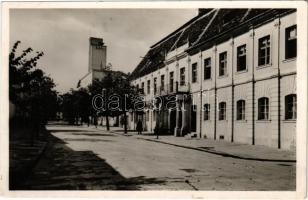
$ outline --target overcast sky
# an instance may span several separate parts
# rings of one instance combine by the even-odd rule
[[[103,38],[107,48],[107,63],[112,63],[114,70],[120,70],[126,72],[131,72],[136,66],[147,51],[149,47],[180,26],[196,15],[196,10],[192,9],[188,10],[172,9],[144,9],[140,10],[132,9],[84,9],[80,10],[64,9],[15,9],[10,11],[10,49],[16,40],[21,40],[20,50],[31,46],[36,51],[42,51],[46,54],[39,60],[39,67],[52,77],[57,85],[57,90],[61,92],[65,92],[72,88],[76,87],[77,82],[81,77],[87,73],[88,65],[89,38],[90,36]]]

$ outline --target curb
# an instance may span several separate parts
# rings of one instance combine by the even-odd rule
[[[228,157],[236,159],[249,160],[255,161],[272,162],[283,162],[292,163],[296,163],[296,158],[295,160],[289,159],[284,160],[282,159],[273,159],[257,158],[242,156],[234,154],[230,154],[225,152],[209,150],[201,149],[202,148],[193,147],[182,145],[161,141],[152,139],[148,139],[139,137],[137,137],[137,139],[154,142],[165,144],[177,147],[184,148],[188,149],[195,150],[212,154],[218,155],[224,157]],[[134,136],[132,135],[128,135],[120,134],[111,130],[109,132],[119,135],[126,136]]]
[[[175,144],[173,143],[169,143],[167,142],[150,139],[140,138],[136,138],[139,139],[154,142],[165,144],[177,147],[189,149],[205,152],[213,154],[218,155],[225,157],[236,158],[234,159],[251,160],[258,161],[275,162],[283,162],[296,163],[296,160],[291,160],[273,159],[256,158],[241,156],[233,154],[231,154],[224,152],[215,151],[207,150],[199,148],[182,145]]]

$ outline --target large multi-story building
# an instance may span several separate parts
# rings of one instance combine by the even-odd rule
[[[156,126],[161,133],[167,133],[181,136],[192,134],[202,137],[241,143],[259,145],[264,145],[276,148],[295,149],[296,133],[296,70],[297,40],[296,9],[202,9],[197,16],[152,46],[144,58],[132,73],[132,84],[143,89],[146,104],[150,104],[153,99],[159,98],[160,110],[145,109],[144,115],[138,116],[134,113],[130,113],[130,128],[134,129],[138,117],[144,121],[144,128],[149,131],[153,131]],[[173,99],[177,109],[168,109],[165,105]]]

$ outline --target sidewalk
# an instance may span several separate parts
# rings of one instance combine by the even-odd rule
[[[29,141],[23,140],[16,140],[14,141],[10,141],[9,153],[10,157],[9,166],[10,179],[9,184],[9,189],[17,189],[19,184],[23,182],[31,172],[32,168],[35,166],[38,161],[46,148],[47,142],[41,141],[35,141],[32,146]]]
[[[158,142],[163,144],[175,146],[180,148],[184,148],[196,150],[223,156],[241,159],[252,160],[266,161],[279,162],[296,162],[296,152],[278,149],[272,148],[266,146],[235,143],[219,140],[196,138],[175,137],[171,135],[165,136],[159,136],[159,139],[156,139],[156,135],[146,132],[142,135],[139,135],[135,132],[128,132],[125,136],[132,136],[136,138],[153,142]],[[120,127],[111,127],[111,132],[119,134],[123,134],[123,129]]]

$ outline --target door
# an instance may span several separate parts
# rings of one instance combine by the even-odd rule
[[[196,132],[196,128],[197,124],[196,125],[197,121],[196,119],[197,115],[197,112],[196,114],[197,107],[196,105],[192,105],[191,108],[191,132]]]

